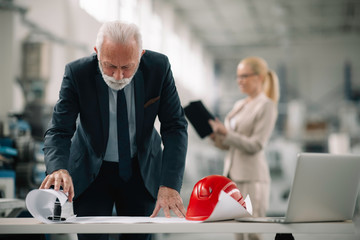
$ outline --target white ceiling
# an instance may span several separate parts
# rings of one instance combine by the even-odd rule
[[[184,23],[190,26],[193,33],[203,42],[206,47],[218,59],[222,59],[237,56],[236,52],[243,47],[254,46],[268,46],[289,44],[295,42],[310,41],[313,39],[320,39],[337,36],[360,36],[360,0],[162,0],[174,6],[175,12]]]

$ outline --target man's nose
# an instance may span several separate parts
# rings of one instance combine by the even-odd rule
[[[115,79],[116,80],[122,80],[124,77],[124,73],[122,69],[119,68],[115,70],[113,74],[113,76]]]

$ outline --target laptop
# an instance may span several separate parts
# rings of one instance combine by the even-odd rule
[[[237,218],[236,221],[247,222],[276,222],[285,223],[308,222],[318,222],[341,221],[352,220],[360,184],[360,155],[337,155],[325,153],[299,153],[297,156],[297,163],[294,177],[290,193],[287,211],[284,217],[251,217]]]

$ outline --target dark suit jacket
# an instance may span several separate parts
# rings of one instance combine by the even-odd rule
[[[101,166],[107,145],[109,128],[109,104],[108,87],[103,79],[98,66],[97,56],[95,54],[70,63],[66,66],[58,101],[54,108],[53,116],[45,135],[44,147],[46,168],[47,174],[59,169],[67,169],[72,177],[75,190],[75,199],[83,192],[96,177]],[[147,50],[141,58],[139,67],[134,77],[136,118],[136,139],[138,154],[138,159],[142,176],[146,186],[150,193],[156,198],[159,186],[163,185],[180,191],[184,171],[187,146],[187,124],[174,82],[168,58],[164,55]],[[157,115],[161,125],[160,136],[154,127],[154,122]],[[160,143],[163,142],[163,150]]]

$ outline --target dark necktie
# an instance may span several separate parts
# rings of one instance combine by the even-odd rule
[[[129,128],[128,123],[127,106],[124,91],[124,89],[118,91],[117,100],[117,119],[118,139],[118,143],[119,165],[119,175],[123,180],[127,181],[132,174],[131,160],[130,151]]]

